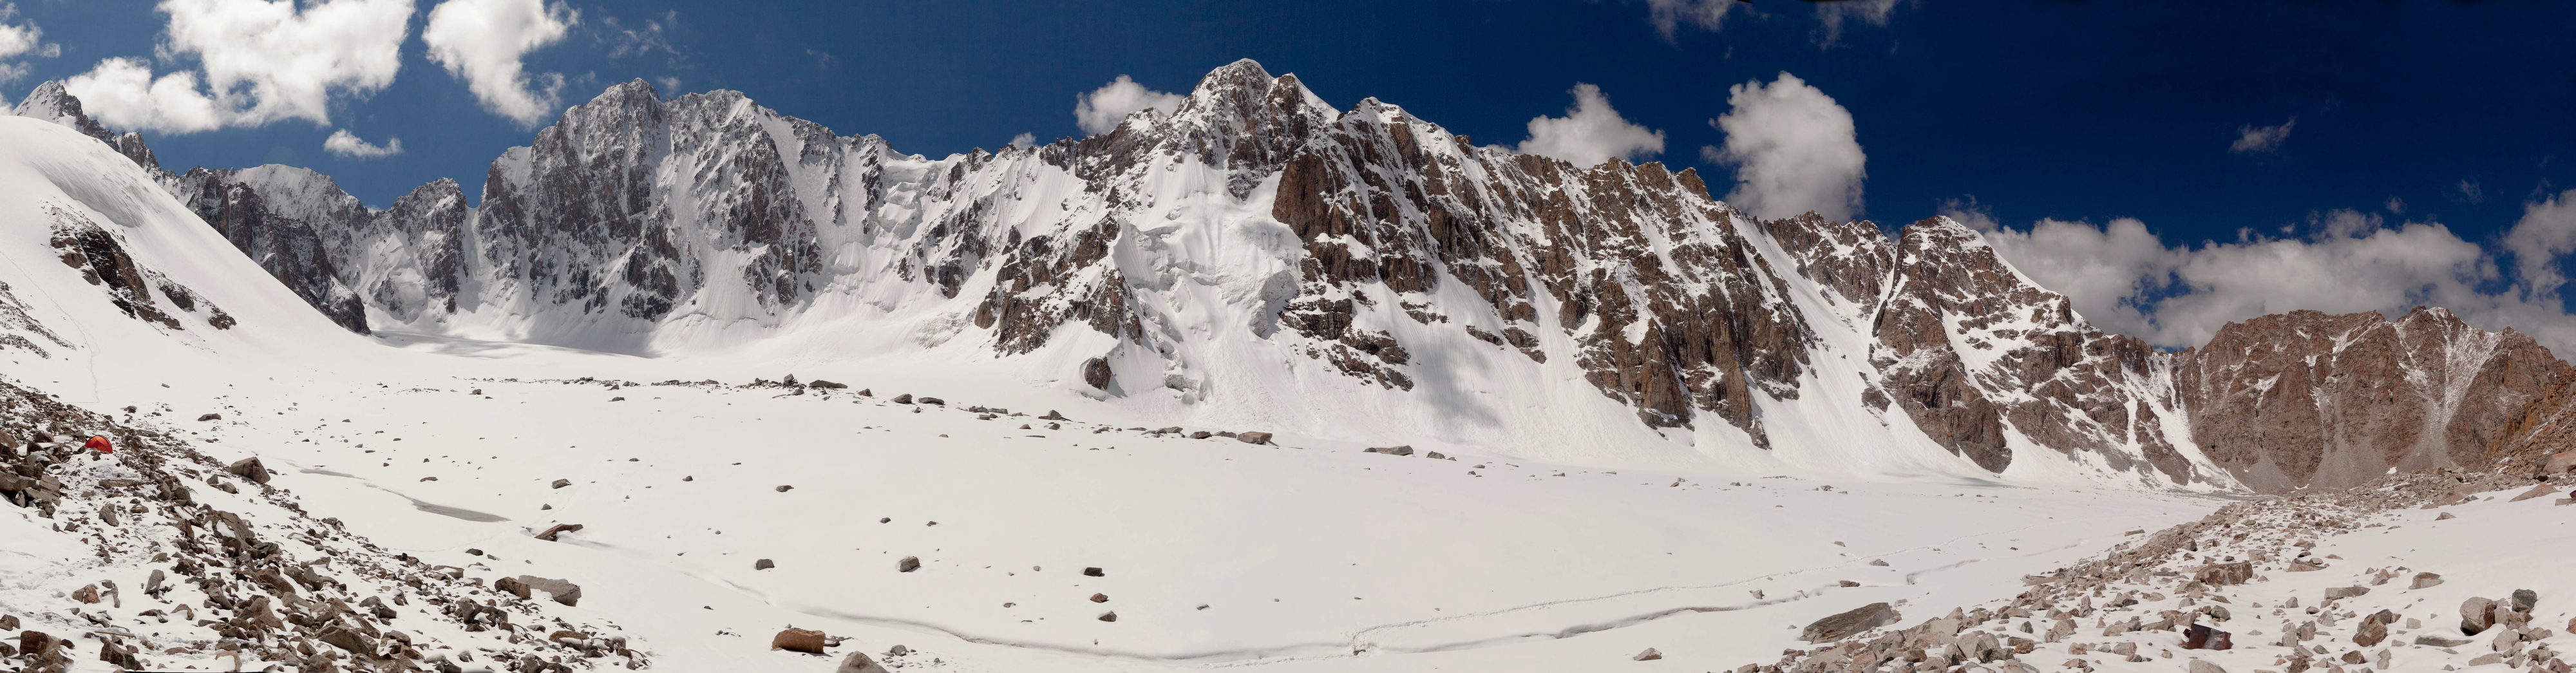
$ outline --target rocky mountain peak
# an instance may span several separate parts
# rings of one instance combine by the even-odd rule
[[[116,136],[86,114],[79,100],[67,92],[64,83],[58,80],[43,82],[22,99],[12,113],[16,116],[41,119],[65,126],[113,145],[116,141]]]
[[[2553,389],[2568,368],[2519,332],[2482,332],[2435,308],[2398,318],[2293,313],[2231,325],[2206,347],[2176,354],[2091,327],[2064,297],[2020,274],[1970,226],[1938,216],[1887,234],[1868,221],[1752,217],[1712,198],[1697,172],[1616,160],[1589,167],[1482,146],[1374,97],[1337,112],[1296,79],[1243,60],[1211,71],[1172,115],[1135,115],[1111,132],[1071,142],[926,158],[769,110],[730,90],[665,98],[642,80],[612,87],[493,161],[475,205],[457,180],[436,180],[375,211],[316,173],[279,166],[173,177],[187,204],[306,300],[354,331],[381,320],[426,333],[459,328],[599,350],[653,354],[798,334],[799,325],[834,325],[833,343],[878,343],[1019,361],[1081,394],[1335,432],[1358,425],[1408,433],[1425,427],[1560,458],[1687,437],[1694,446],[1786,451],[1785,458],[2134,480],[2138,484],[2281,490],[2341,482],[2397,466],[2462,464],[2508,434],[2515,410]],[[1265,399],[1358,400],[1278,407]],[[1531,400],[1547,400],[1549,419],[1526,417]]]

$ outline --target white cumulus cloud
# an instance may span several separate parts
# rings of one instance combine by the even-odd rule
[[[1075,113],[1078,125],[1085,133],[1096,135],[1112,132],[1128,115],[1141,110],[1154,110],[1159,114],[1168,115],[1175,111],[1186,100],[1186,96],[1150,90],[1135,82],[1128,75],[1119,75],[1110,83],[1090,93],[1078,95]]]
[[[1561,118],[1537,117],[1527,123],[1529,138],[1518,145],[1518,151],[1564,160],[1582,167],[1593,166],[1614,157],[1633,159],[1662,153],[1665,133],[1632,123],[1615,111],[1597,86],[1579,82],[1570,92],[1576,101]]]
[[[2576,317],[2565,310],[2563,266],[2576,247],[2576,189],[2527,204],[2525,213],[2495,249],[2465,239],[2438,222],[2389,222],[2380,214],[2349,210],[2323,212],[2304,224],[2304,235],[2273,237],[2242,230],[2234,241],[2167,246],[2140,220],[2123,218],[2100,224],[2042,219],[2024,230],[1981,223],[1995,248],[2036,283],[2070,296],[2079,312],[2104,330],[2134,335],[2161,346],[2182,347],[2205,343],[2225,323],[2293,310],[2400,314],[2418,305],[2444,307],[2483,329],[2515,327],[2562,355],[2576,348]]]
[[[323,147],[331,154],[345,158],[368,159],[397,155],[403,152],[402,144],[399,138],[389,138],[387,143],[381,146],[369,143],[361,139],[346,129],[339,129],[326,139]]]
[[[2230,145],[2230,152],[2241,154],[2274,152],[2285,142],[2295,125],[2296,117],[2292,117],[2280,125],[2258,127],[2249,125],[2239,127],[2239,137]]]
[[[170,18],[155,55],[166,62],[193,62],[194,66],[155,76],[146,60],[128,57],[105,59],[88,72],[66,80],[67,90],[83,100],[86,111],[109,126],[182,133],[234,126],[257,126],[288,119],[301,119],[328,126],[329,104],[334,95],[366,95],[390,85],[400,68],[399,48],[414,10],[413,0],[327,0],[301,3],[259,0],[164,0],[156,8]]]
[[[25,76],[29,69],[27,65],[13,60],[28,55],[51,57],[59,55],[61,47],[57,44],[49,44],[41,42],[42,30],[33,21],[13,22],[18,11],[12,3],[0,2],[0,83],[10,82]],[[0,103],[5,103],[5,98],[0,98]]]
[[[1702,159],[1734,167],[1737,184],[1724,200],[1760,218],[1790,217],[1811,211],[1837,221],[1854,217],[1861,210],[1866,156],[1856,138],[1856,125],[1851,113],[1822,91],[1783,71],[1775,81],[1767,86],[1757,80],[1729,87],[1731,110],[1711,123],[1727,135],[1723,147],[1703,147]]]
[[[579,20],[578,13],[559,1],[550,6],[541,0],[446,0],[432,10],[421,36],[429,48],[429,59],[468,83],[468,88],[488,110],[531,127],[558,111],[563,77],[557,73],[530,75],[524,71],[523,57],[529,52],[559,42]]]

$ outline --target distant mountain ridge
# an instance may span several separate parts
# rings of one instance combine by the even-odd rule
[[[2523,333],[2472,329],[2443,309],[2421,308],[2401,318],[2295,312],[2228,325],[2207,346],[2177,353],[2092,328],[2062,297],[2012,269],[1973,228],[1935,216],[1887,237],[1873,224],[1806,216],[1762,221],[1713,198],[1697,172],[1614,160],[1589,168],[1470,141],[1375,98],[1336,110],[1298,81],[1243,60],[1212,71],[1173,114],[1137,113],[1106,135],[934,159],[898,153],[877,136],[846,137],[724,91],[667,98],[641,80],[613,87],[491,163],[476,206],[454,179],[431,182],[377,211],[303,168],[161,171],[139,137],[100,129],[52,82],[18,107],[116,146],[272,275],[342,327],[470,335],[626,352],[684,353],[785,337],[835,342],[871,355],[917,350],[1020,362],[1041,381],[1103,400],[1172,405],[1324,432],[1343,426],[1412,430],[1554,456],[1678,435],[1704,456],[1754,450],[1792,463],[1900,470],[1952,460],[1986,473],[2271,491],[2361,484],[2384,472],[2483,463],[2530,403],[2558,388],[2569,367]]]

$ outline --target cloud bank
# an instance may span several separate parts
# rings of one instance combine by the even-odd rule
[[[366,95],[390,85],[400,67],[399,49],[415,6],[411,0],[327,0],[302,4],[256,0],[164,0],[156,9],[170,17],[156,55],[166,62],[194,61],[195,66],[155,76],[150,63],[140,58],[111,58],[65,82],[70,93],[82,99],[88,112],[108,126],[185,133],[298,119],[329,126],[329,103],[334,95]]]
[[[1825,93],[1784,71],[1768,86],[1757,80],[1729,87],[1731,110],[1710,123],[1727,135],[1723,147],[1703,147],[1702,159],[1734,168],[1737,184],[1724,200],[1744,211],[1763,218],[1789,217],[1812,211],[1829,219],[1848,220],[1861,211],[1866,156],[1856,138],[1856,127],[1852,115]]]
[[[2124,217],[2100,224],[2043,219],[2022,230],[2000,226],[1980,212],[1954,208],[1947,214],[1981,229],[2000,254],[2040,285],[2068,295],[2086,318],[2107,331],[2130,334],[2167,348],[2204,344],[2224,323],[2303,308],[2334,313],[2374,311],[2395,315],[2419,305],[2444,307],[2483,328],[2513,327],[2530,334],[2560,355],[2576,353],[2576,316],[2566,311],[2564,263],[2576,247],[2576,189],[2527,203],[2525,213],[2495,247],[2465,240],[2438,222],[2388,222],[2382,215],[2342,209],[2313,216],[2299,236],[2271,237],[2244,231],[2236,241],[2167,246],[2141,221]]]
[[[396,155],[403,152],[402,144],[399,138],[390,138],[386,144],[381,146],[368,143],[345,129],[341,129],[334,132],[324,143],[325,150],[334,155],[345,158],[364,159],[378,158]]]
[[[1090,93],[1078,95],[1075,114],[1079,128],[1087,134],[1096,135],[1112,132],[1129,115],[1142,110],[1154,110],[1160,115],[1170,115],[1186,100],[1186,96],[1150,90],[1135,82],[1128,75],[1119,75],[1110,83]]]
[[[531,127],[559,111],[563,77],[556,72],[531,76],[524,71],[523,57],[530,52],[563,40],[571,27],[579,22],[579,14],[560,1],[548,7],[542,0],[447,0],[432,10],[420,37],[428,46],[430,60],[443,66],[450,74],[466,80],[469,89],[487,110]]]
[[[1597,165],[1611,158],[1637,159],[1662,153],[1664,146],[1664,133],[1629,122],[1616,112],[1597,86],[1579,82],[1570,92],[1577,102],[1561,118],[1537,117],[1527,123],[1529,138],[1518,145],[1519,152],[1561,159],[1582,167]]]

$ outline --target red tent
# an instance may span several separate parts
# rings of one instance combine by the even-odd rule
[[[88,439],[83,448],[96,450],[102,453],[113,453],[112,443],[102,435],[95,435]]]

